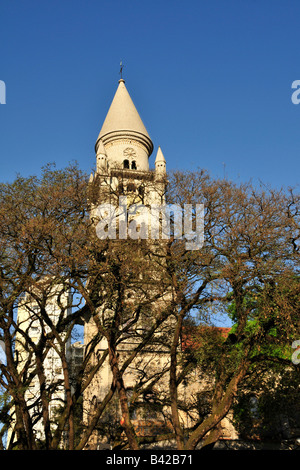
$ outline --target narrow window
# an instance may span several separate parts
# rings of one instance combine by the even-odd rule
[[[129,183],[128,185],[127,183],[127,191],[130,192],[134,192],[135,190],[136,189],[134,184],[133,183]]]
[[[136,163],[137,162],[133,161],[132,160],[131,169],[136,170],[137,169],[136,164]]]
[[[129,160],[125,159],[123,162],[123,168],[125,169],[129,169]]]

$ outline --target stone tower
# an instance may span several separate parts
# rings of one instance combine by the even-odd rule
[[[149,159],[153,151],[153,143],[129,94],[125,86],[125,80],[121,79],[101,129],[95,145],[96,161],[96,172],[91,175],[90,182],[94,182],[99,189],[99,194],[94,201],[91,212],[91,218],[97,219],[98,204],[109,203],[117,206],[118,201],[112,201],[112,195],[118,193],[118,197],[125,194],[131,205],[138,204],[148,206],[162,206],[165,202],[166,180],[166,162],[160,147],[158,148],[153,171],[149,167]]]
[[[120,196],[126,196],[126,205],[141,204],[146,207],[153,206],[162,206],[165,202],[166,180],[166,162],[160,147],[158,147],[153,169],[149,169],[149,159],[153,151],[153,143],[131,98],[125,86],[125,81],[121,79],[110,107],[101,129],[95,145],[96,161],[96,170],[91,176],[90,181],[97,189],[97,195],[93,202],[91,213],[91,218],[96,223],[98,214],[97,210],[99,205],[108,202],[117,206]],[[84,421],[88,423],[91,415],[90,411],[104,398],[112,383],[112,375],[108,359],[95,376],[84,395]],[[90,344],[97,333],[97,329],[94,319],[90,318],[85,324],[84,337],[85,346]],[[107,349],[107,340],[103,337],[99,343],[93,359],[95,365],[101,356]],[[126,385],[129,389],[135,385],[136,376],[133,366],[126,376]],[[128,341],[122,343],[124,357],[130,348],[134,347],[132,338],[128,337]],[[97,448],[100,442],[95,434],[89,442],[89,448]],[[154,361],[148,356],[145,363],[157,366],[157,356]],[[160,309],[162,304],[170,300],[160,298]],[[147,243],[153,243],[149,239]]]
[[[104,122],[95,145],[97,164],[103,160],[103,151],[109,166],[112,166],[118,163],[122,165],[124,169],[130,169],[140,171],[149,171],[149,158],[153,150],[153,144],[133,102],[125,86],[125,81],[121,79],[118,87]]]

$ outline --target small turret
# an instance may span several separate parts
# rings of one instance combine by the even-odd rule
[[[97,155],[96,159],[97,165],[97,173],[102,173],[107,171],[107,156],[104,145],[102,141],[103,140],[99,140],[97,147]]]
[[[155,166],[156,176],[160,177],[164,177],[166,174],[166,161],[160,147],[158,147],[158,149],[155,161]]]

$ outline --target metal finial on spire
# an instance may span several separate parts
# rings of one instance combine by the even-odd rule
[[[123,76],[122,75],[124,66],[121,60],[120,65],[120,73],[119,71],[121,78],[122,80],[123,78]]]

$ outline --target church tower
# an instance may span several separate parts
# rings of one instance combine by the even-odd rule
[[[117,205],[117,200],[113,201],[113,195],[124,196],[133,204],[141,204],[149,207],[153,205],[160,206],[165,203],[166,179],[166,162],[160,147],[158,147],[153,170],[149,166],[149,160],[154,148],[153,143],[127,90],[124,79],[120,79],[117,89],[95,144],[96,162],[96,171],[91,176],[90,181],[99,188],[99,192],[93,200],[91,215],[93,220],[97,220],[97,209],[99,204],[108,203]],[[149,231],[149,239],[151,235]]]
[[[149,166],[149,161],[154,149],[153,143],[127,90],[124,79],[121,79],[95,144],[96,162],[96,168],[90,179],[93,195],[91,213],[91,218],[96,227],[99,219],[98,206],[107,203],[118,207],[120,197],[126,198],[127,207],[140,204],[145,207],[165,205],[166,179],[166,161],[159,146],[153,164],[153,170]],[[84,420],[87,424],[91,415],[89,411],[104,398],[112,383],[112,375],[108,358],[86,389],[84,396]],[[148,309],[147,320],[141,315],[135,326],[135,331],[142,331],[142,322],[147,323],[147,329],[153,320],[155,311],[163,309],[162,304],[168,302],[163,296]],[[92,343],[98,332],[95,318],[91,318],[85,323],[84,334],[84,342],[87,348]],[[122,349],[117,352],[124,357],[128,354],[129,348],[134,348],[137,344],[139,334],[127,332],[126,340],[122,342]],[[92,362],[96,365],[107,349],[107,339],[103,336],[98,343]],[[137,365],[135,362],[124,377],[128,389],[135,386]],[[133,302],[135,297],[141,302],[138,292],[126,292],[125,296],[128,303]],[[96,434],[89,440],[89,448],[97,448],[99,441]],[[154,250],[160,250],[160,241],[151,241],[151,233],[149,231],[148,244],[155,246]],[[153,360],[147,356],[145,363],[149,367],[157,366],[157,356]],[[103,320],[103,310],[108,311],[103,304],[99,309],[99,315]],[[154,285],[162,285],[157,280],[155,273]],[[153,298],[155,288],[152,283],[151,294]],[[139,367],[145,370],[146,365]]]
[[[125,169],[130,169],[140,171],[149,171],[149,158],[153,150],[153,144],[133,102],[125,86],[125,81],[121,79],[118,87],[100,132],[95,147],[97,157],[97,161],[101,161],[104,149],[109,167],[113,167],[118,164]]]

